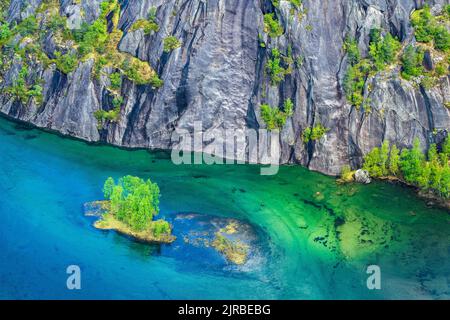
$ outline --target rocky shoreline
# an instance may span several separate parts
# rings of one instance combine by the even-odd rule
[[[85,216],[97,217],[98,219],[94,222],[93,226],[100,230],[113,230],[119,233],[129,236],[138,241],[153,244],[168,244],[173,243],[176,239],[176,237],[170,234],[162,234],[157,237],[149,230],[145,230],[138,232],[134,231],[128,226],[115,218],[112,214],[108,213],[109,207],[109,201],[95,201],[84,204]]]
[[[445,199],[441,197],[430,191],[426,191],[422,190],[416,186],[408,183],[400,178],[393,176],[374,178],[370,177],[366,170],[359,170],[349,172],[345,177],[341,177],[337,179],[337,183],[348,183],[355,182],[365,184],[369,184],[373,180],[383,181],[387,183],[397,184],[407,188],[413,189],[418,197],[426,201],[428,206],[435,207],[439,207],[448,210],[450,213],[450,199]]]

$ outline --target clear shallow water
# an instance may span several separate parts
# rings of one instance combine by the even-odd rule
[[[174,166],[163,152],[127,151],[105,146],[92,146],[39,131],[27,129],[0,118],[0,298],[70,298],[81,299],[104,298],[149,299],[255,299],[439,298],[450,298],[450,216],[448,211],[427,207],[425,202],[417,198],[412,190],[384,183],[338,186],[333,179],[298,167],[283,167],[277,176],[260,176],[258,166]],[[113,232],[97,231],[91,225],[93,221],[83,215],[83,203],[100,199],[102,184],[109,175],[117,178],[127,174],[148,177],[159,184],[161,191],[161,216],[173,220],[178,212],[193,212],[227,218],[237,218],[253,225],[259,236],[261,254],[242,267],[229,266],[220,256],[206,255],[194,250],[189,254],[173,254],[184,248],[157,247],[136,243]],[[372,264],[380,265],[382,273],[382,291],[369,291],[366,286],[366,267]],[[80,265],[82,272],[82,291],[66,290],[66,267],[73,264]]]

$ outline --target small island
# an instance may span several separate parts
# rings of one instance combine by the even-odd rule
[[[146,181],[140,178],[131,176],[126,176],[119,179],[117,185],[111,177],[106,180],[103,189],[105,201],[97,201],[93,203],[102,211],[101,218],[93,224],[97,229],[106,230],[114,230],[118,232],[132,237],[140,241],[151,243],[172,243],[177,238],[172,233],[171,225],[166,221],[162,219],[158,220],[152,220],[159,212],[159,203],[160,191],[158,185],[148,180]]]

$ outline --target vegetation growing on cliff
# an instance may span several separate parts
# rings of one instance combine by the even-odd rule
[[[329,129],[325,127],[320,123],[319,123],[312,127],[308,127],[303,131],[302,138],[304,143],[309,143],[307,142],[319,140],[329,131]]]
[[[371,58],[374,68],[378,71],[384,70],[387,66],[395,62],[398,53],[401,47],[400,42],[396,39],[388,32],[383,37],[380,29],[373,28],[370,33],[369,54]]]
[[[402,65],[402,77],[407,80],[409,80],[413,77],[417,77],[423,74],[424,70],[423,65],[424,53],[421,48],[417,48],[412,45],[406,47],[401,59]]]
[[[395,177],[416,186],[425,191],[430,191],[446,199],[450,198],[450,138],[447,138],[442,144],[440,151],[435,144],[431,145],[426,156],[421,150],[419,139],[414,140],[413,149],[403,149],[399,155],[399,150],[395,145],[391,146],[388,141],[383,142],[381,148],[375,148],[364,157],[364,164],[363,169],[367,170],[371,176],[376,178]]]
[[[445,25],[448,24],[448,4],[444,9],[442,13],[436,17],[432,15],[430,7],[426,4],[423,9],[417,10],[411,15],[411,23],[415,30],[415,36],[417,41],[425,43],[429,43],[433,42],[434,47],[439,50],[443,51],[447,51],[450,47],[450,34]]]
[[[344,87],[347,99],[352,105],[358,108],[362,105],[368,108],[368,100],[364,97],[366,80],[378,72],[384,70],[391,65],[401,65],[401,76],[406,80],[414,80],[414,83],[419,84],[426,88],[433,87],[439,78],[448,74],[450,42],[448,10],[448,5],[444,8],[443,12],[436,16],[432,16],[430,8],[426,5],[423,9],[414,11],[411,17],[411,23],[415,31],[415,36],[419,44],[406,46],[401,54],[399,54],[402,48],[400,42],[387,32],[384,36],[380,29],[373,28],[370,33],[369,52],[369,57],[362,59],[356,40],[348,37],[344,44],[349,66],[344,81]],[[432,64],[432,70],[426,71],[423,65],[425,51],[429,54]]]
[[[364,90],[366,81],[369,76],[377,72],[385,70],[387,66],[395,62],[398,53],[400,49],[400,42],[396,39],[388,32],[383,37],[381,30],[375,28],[370,31],[369,54],[369,58],[361,58],[361,54],[356,40],[348,37],[344,44],[344,49],[347,53],[349,66],[344,81],[344,89],[346,93],[347,100],[354,106],[358,108],[365,102],[364,95]]]
[[[282,129],[286,122],[287,118],[293,116],[293,109],[294,105],[291,99],[286,99],[283,105],[283,110],[277,107],[276,108],[269,106],[271,105],[265,104],[261,105],[261,116],[266,125],[268,130]]]
[[[109,77],[110,79],[111,86],[110,86],[112,90],[118,90],[121,88],[122,84],[122,78],[120,73],[118,72],[114,72],[116,73],[111,73]]]
[[[450,66],[450,34],[448,30],[450,23],[448,12],[449,5],[447,5],[441,13],[433,15],[429,6],[425,4],[424,8],[414,11],[411,17],[411,23],[414,28],[415,37],[418,42],[415,46],[416,56],[411,48],[407,47],[402,60],[402,77],[408,80],[414,80],[426,88],[434,86],[439,78],[448,75],[448,70]],[[423,63],[423,56],[426,51],[428,58],[428,71],[421,67],[420,68],[419,63]],[[411,68],[412,64],[416,66]]]
[[[181,47],[181,43],[179,40],[179,39],[174,36],[169,36],[164,39],[164,52],[168,53],[180,47]]]
[[[271,52],[271,56],[268,60],[266,64],[266,71],[269,75],[271,80],[272,85],[277,85],[281,83],[284,79],[285,75],[291,72],[289,66],[292,66],[293,62],[292,58],[288,56],[292,61],[287,60],[290,64],[288,62],[288,68],[284,68],[282,65],[282,57],[280,52],[277,48],[273,48]],[[286,61],[286,59],[283,60]]]
[[[153,7],[149,11],[147,19],[140,19],[135,22],[130,29],[130,31],[133,31],[141,29],[143,30],[145,35],[149,35],[153,32],[158,32],[159,30],[159,26],[156,21],[156,9],[157,8]]]
[[[119,106],[115,106],[114,109],[108,111],[104,110],[101,109],[94,112],[94,115],[98,122],[98,128],[102,127],[102,126],[105,121],[116,122],[120,119],[120,104]],[[121,100],[118,100],[117,104]]]
[[[115,229],[119,231],[133,236],[142,240],[170,242],[174,240],[171,234],[171,226],[167,221],[161,220],[154,221],[153,219],[159,212],[159,203],[160,191],[158,186],[149,180],[145,181],[137,177],[128,176],[118,179],[117,185],[112,178],[108,178],[105,182],[103,190],[104,196],[109,202],[107,206],[107,212],[96,224],[97,228],[108,229]]]
[[[36,16],[31,16],[23,20],[19,24],[11,26],[0,17],[0,36],[1,62],[5,56],[11,57],[11,49],[21,57],[23,66],[39,63],[45,68],[52,64],[64,74],[69,74],[75,70],[80,63],[90,59],[94,60],[94,66],[92,70],[92,76],[99,79],[105,67],[110,67],[118,73],[139,85],[152,85],[155,89],[162,86],[162,81],[148,63],[137,58],[127,53],[119,52],[118,44],[124,33],[117,28],[120,12],[120,5],[117,0],[111,0],[103,1],[100,6],[101,12],[99,17],[91,24],[83,23],[80,29],[70,30],[67,26],[65,17],[60,16],[60,5],[58,1],[52,0],[44,0],[38,9]],[[34,87],[36,84],[21,84],[23,77],[12,87],[6,89],[7,93],[14,93],[23,103],[27,102],[26,96],[33,97],[39,102],[39,87]],[[40,45],[47,37],[51,31],[57,50],[52,53],[54,58],[47,55]],[[117,80],[111,87],[116,107],[121,98]],[[149,16],[149,23],[153,21],[155,15],[151,12]],[[22,89],[27,87],[35,88],[29,90],[31,94],[24,94],[28,91]],[[105,118],[114,118],[110,114]],[[6,8],[2,3],[2,11]],[[18,42],[16,36],[20,36]]]
[[[12,86],[11,86],[6,89],[6,93],[11,95],[19,99],[22,103],[26,103],[30,98],[35,98],[38,105],[42,102],[42,87],[38,84],[31,85],[31,86],[27,84],[26,78],[28,77],[28,71],[27,66],[22,66],[17,77],[14,81]]]
[[[56,58],[54,61],[56,65],[57,68],[62,72],[66,74],[68,74],[74,71],[77,67],[79,62],[77,57],[74,53],[60,54],[62,53],[58,51],[54,53]]]
[[[279,22],[276,18],[274,13],[268,13],[264,15],[264,32],[268,34],[270,37],[275,38],[281,36],[284,32],[282,25]]]

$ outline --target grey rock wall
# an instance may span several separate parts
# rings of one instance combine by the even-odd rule
[[[291,16],[289,1],[281,1],[280,8],[275,9],[268,0],[123,0],[119,27],[125,32],[118,49],[149,62],[164,81],[164,86],[156,90],[148,86],[138,86],[125,79],[121,90],[125,100],[122,108],[120,121],[99,128],[93,113],[100,109],[108,110],[110,104],[105,93],[109,80],[105,76],[98,80],[91,77],[92,61],[81,62],[76,71],[68,75],[64,75],[51,66],[45,70],[37,64],[32,71],[44,80],[44,103],[40,106],[22,104],[5,95],[0,96],[0,111],[12,117],[89,141],[101,141],[126,147],[172,148],[171,135],[175,129],[193,130],[194,121],[202,121],[205,134],[210,134],[216,129],[256,129],[266,127],[260,116],[260,103],[268,103],[274,106],[280,105],[288,97],[295,102],[295,112],[281,131],[280,139],[283,163],[298,163],[327,174],[338,174],[344,165],[360,166],[363,155],[387,139],[401,147],[411,146],[413,139],[418,136],[425,148],[436,139],[434,133],[450,130],[450,110],[443,105],[450,100],[449,77],[442,78],[439,84],[428,91],[400,79],[398,68],[381,73],[368,80],[366,96],[371,100],[372,113],[356,109],[347,103],[342,85],[347,66],[343,43],[346,35],[357,38],[362,52],[366,52],[370,28],[379,27],[391,32],[405,43],[414,42],[413,31],[409,23],[410,12],[423,5],[423,1],[401,0],[303,0],[307,13],[301,20],[297,15]],[[291,45],[294,56],[302,55],[305,62],[278,86],[272,86],[263,68],[273,47],[285,53]],[[67,16],[73,28],[82,20],[92,22],[98,17],[100,0],[61,1],[61,13]],[[32,14],[40,4],[40,0],[12,0],[8,14],[8,21],[19,21]],[[157,20],[161,30],[157,33],[145,36],[142,30],[128,31],[136,19],[145,18],[150,7],[157,7]],[[268,38],[264,31],[263,14],[275,11],[285,30],[284,36],[274,39]],[[323,138],[305,145],[301,138],[304,128],[320,123],[330,129]],[[163,38],[173,34],[182,41],[182,47],[170,53],[163,53]],[[12,82],[20,68],[18,63],[13,63],[0,84],[0,89]],[[448,0],[428,1],[436,10],[449,3]],[[47,47],[48,55],[55,49],[49,36]],[[259,34],[266,43],[266,48],[260,47]]]

